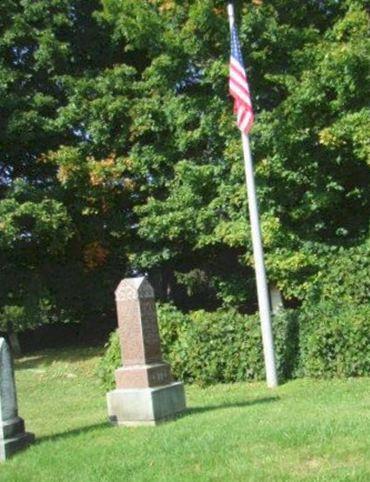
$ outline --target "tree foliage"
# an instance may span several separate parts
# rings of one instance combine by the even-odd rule
[[[155,282],[159,296],[173,298],[185,307],[230,305],[253,313],[255,306],[253,263],[240,140],[227,94],[229,39],[225,3],[218,0],[85,1],[79,0],[5,0],[0,7],[0,209],[1,307],[27,307],[26,296],[32,297],[34,307],[47,302],[52,319],[87,319],[112,313],[111,293],[118,279],[130,273],[149,272]],[[236,2],[242,45],[251,85],[256,121],[251,134],[269,278],[294,305],[304,300],[341,296],[364,303],[369,294],[368,282],[369,158],[369,14],[364,0]],[[364,277],[349,274],[362,271]]]

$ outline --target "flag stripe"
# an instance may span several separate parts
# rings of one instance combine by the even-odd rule
[[[230,81],[232,77],[232,80],[235,82],[239,84],[239,86],[246,90],[246,91],[249,95],[248,85],[246,84],[246,80],[239,75],[234,72],[230,75]]]
[[[236,115],[238,127],[243,133],[248,134],[253,124],[254,118],[249,88],[248,81],[244,67],[236,26],[234,25],[231,31],[231,52],[230,63],[229,86],[229,91],[234,100],[234,111]]]
[[[232,68],[236,70],[243,78],[244,79],[246,79],[246,76],[244,68],[236,59],[231,56],[230,63]]]
[[[245,87],[243,87],[238,84],[233,80],[235,79],[231,79],[230,82],[230,92],[233,96],[238,97],[251,107],[251,102],[249,94],[250,93],[245,90]]]

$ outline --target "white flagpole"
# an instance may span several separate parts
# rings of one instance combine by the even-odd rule
[[[250,219],[255,268],[258,300],[261,324],[263,348],[267,383],[268,387],[273,388],[277,386],[278,382],[275,363],[275,358],[270,309],[269,295],[264,262],[264,256],[259,218],[258,207],[250,146],[248,136],[242,132],[242,139],[244,159],[246,182]],[[233,3],[228,4],[228,11],[230,26],[231,29],[234,24],[234,12]]]

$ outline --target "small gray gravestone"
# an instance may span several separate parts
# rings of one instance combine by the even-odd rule
[[[12,454],[24,448],[34,441],[34,435],[30,433],[26,433],[23,419],[18,416],[18,411],[16,390],[13,366],[12,357],[8,346],[4,338],[0,338],[0,415],[1,419],[0,440],[0,461],[4,461]]]
[[[173,381],[169,365],[162,360],[161,350],[153,288],[144,277],[123,279],[115,292],[117,309],[120,342],[123,366],[115,372],[116,383],[117,389],[107,393],[108,412],[109,418],[112,423],[125,426],[144,425],[155,425],[164,420],[172,418],[177,414],[185,410],[186,406],[183,383]]]
[[[283,300],[281,294],[281,293],[276,286],[272,285],[270,288],[270,297],[272,314],[275,315],[283,308]]]

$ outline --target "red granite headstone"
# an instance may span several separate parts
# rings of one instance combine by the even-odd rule
[[[121,426],[154,425],[173,418],[186,409],[185,393],[183,383],[172,379],[170,368],[168,364],[163,362],[162,358],[153,289],[145,277],[123,279],[115,291],[118,317],[119,333],[123,366],[116,371],[115,375],[117,388],[107,393],[107,404],[109,420],[114,424]]]
[[[130,278],[122,280],[115,293],[118,319],[119,333],[123,365],[115,373],[117,389],[157,387],[170,384],[173,380],[171,375],[170,366],[162,360],[159,334],[153,288],[143,276],[139,278]]]

